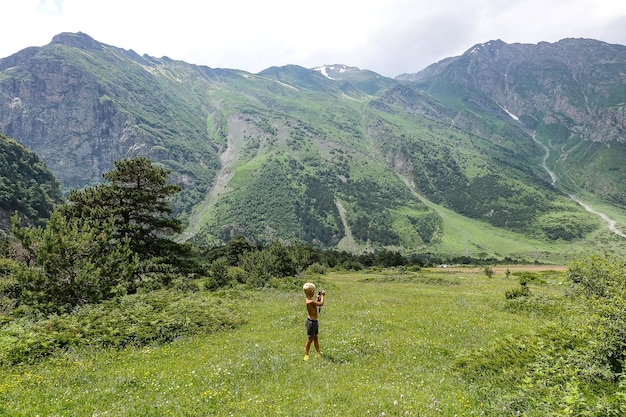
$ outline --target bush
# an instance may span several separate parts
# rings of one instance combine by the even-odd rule
[[[507,297],[507,300],[503,307],[507,312],[544,317],[549,319],[566,314],[566,310],[568,306],[561,297],[539,295],[541,296],[534,295],[532,296]]]
[[[329,269],[325,266],[319,263],[315,263],[311,265],[306,269],[306,274],[309,275],[323,275],[327,273]]]
[[[626,412],[626,379],[623,374],[626,361],[626,277],[622,260],[592,256],[574,261],[569,267],[567,275],[571,282],[570,297],[557,306],[553,300],[546,302],[536,299],[515,299],[524,295],[529,282],[543,282],[541,277],[525,274],[520,275],[520,288],[507,292],[507,298],[515,301],[506,303],[511,312],[535,313],[553,316],[555,322],[526,336],[498,340],[492,346],[466,355],[457,362],[458,369],[466,379],[474,384],[485,404],[489,404],[494,415],[506,415],[503,409],[527,415],[623,416]]]
[[[11,300],[13,304],[20,298],[21,290],[18,282],[16,278],[16,271],[18,271],[21,266],[18,262],[8,259],[0,258],[0,300],[4,300],[0,307],[0,312],[3,310],[7,310],[7,306],[5,303]]]
[[[35,320],[24,317],[14,319],[0,326],[0,365],[12,365],[24,362],[32,362],[53,354],[60,349],[73,346],[111,347],[120,348],[130,345],[139,346],[169,342],[178,338],[200,333],[207,333],[235,327],[243,322],[234,301],[222,299],[210,292],[201,292],[186,294],[171,290],[163,290],[144,294],[129,295],[97,304],[92,304],[81,307],[72,314],[54,315],[42,320]]]
[[[520,282],[525,282],[528,284],[532,283],[542,285],[546,284],[546,273],[538,273],[525,271],[523,272],[516,272],[512,274],[517,276]],[[550,274],[554,274],[551,271]]]
[[[246,282],[246,273],[243,269],[239,267],[233,266],[228,269],[228,275],[231,283],[239,283],[241,284]]]
[[[249,251],[242,254],[239,259],[239,265],[245,272],[246,277],[245,282],[252,287],[262,287],[268,284],[272,278],[282,278],[291,276],[295,276],[305,271],[308,266],[318,261],[318,257],[313,249],[306,246],[300,245],[287,246],[279,242],[272,242],[269,246],[261,250]]]
[[[45,229],[20,228],[17,224],[17,218],[14,219],[14,233],[28,251],[34,254],[34,265],[17,269],[16,277],[20,287],[22,301],[46,313],[59,313],[68,312],[77,306],[108,299],[126,293],[138,264],[129,247],[129,240],[125,238],[118,241],[113,238],[113,226],[112,219],[101,224],[82,222],[76,219],[68,220],[56,211],[50,219]]]
[[[228,260],[224,257],[217,259],[213,261],[210,267],[210,275],[213,281],[214,288],[223,287],[229,283],[230,279],[228,272],[229,265]]]
[[[359,262],[355,260],[351,259],[350,259],[343,262],[340,267],[341,269],[349,271],[360,271],[364,269],[364,265]]]
[[[611,298],[614,296],[622,296],[626,293],[624,271],[624,261],[610,258],[594,255],[586,258],[581,258],[574,261],[569,267],[566,275],[572,284],[572,288],[575,294],[588,298],[596,297]]]
[[[525,297],[530,295],[530,290],[528,286],[529,281],[528,276],[524,275],[520,275],[519,281],[520,287],[506,291],[505,294],[506,299],[513,299],[521,297]]]
[[[521,297],[525,297],[530,295],[530,291],[526,283],[520,283],[520,287],[508,290],[505,292],[505,296],[507,300],[515,299]]]

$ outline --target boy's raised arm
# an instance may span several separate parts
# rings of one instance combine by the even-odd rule
[[[315,301],[315,305],[318,306],[323,306],[324,304],[325,295],[325,291],[321,291],[318,296],[317,300]]]

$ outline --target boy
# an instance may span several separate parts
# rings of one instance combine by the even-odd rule
[[[325,291],[318,293],[318,298],[314,298],[316,286],[312,283],[305,283],[303,288],[306,298],[305,304],[307,309],[308,316],[305,325],[307,333],[307,340],[305,348],[305,352],[304,361],[309,360],[310,345],[313,342],[318,355],[321,355],[318,338],[318,323],[317,319],[318,315],[318,307],[324,306]]]

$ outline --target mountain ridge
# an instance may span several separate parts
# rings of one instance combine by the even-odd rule
[[[620,216],[624,209],[623,168],[604,159],[621,155],[622,150],[623,74],[622,49],[602,42],[585,42],[579,75],[586,81],[587,102],[578,103],[574,79],[560,61],[537,59],[526,73],[515,48],[573,48],[576,39],[560,45],[514,46],[495,41],[470,48],[465,54],[435,63],[417,74],[388,78],[367,70],[336,63],[309,69],[294,65],[267,68],[258,74],[189,64],[164,57],[154,58],[100,43],[85,34],[58,34],[48,46],[26,49],[0,60],[0,131],[10,135],[40,155],[68,189],[97,183],[115,159],[143,155],[172,170],[171,179],[183,188],[173,203],[174,212],[190,225],[185,238],[201,244],[220,244],[239,234],[260,243],[275,239],[309,242],[318,246],[341,248],[345,237],[351,235],[358,250],[386,247],[409,251],[450,252],[459,250],[439,207],[455,211],[463,218],[479,222],[486,231],[465,239],[462,252],[509,256],[516,250],[501,253],[486,242],[501,229],[519,242],[521,232],[538,247],[562,253],[572,251],[568,246],[604,235],[596,218],[566,196],[568,192],[586,192]],[[545,153],[539,143],[551,150],[547,164],[558,174],[559,182],[555,188],[540,163]],[[608,47],[614,54],[613,61],[597,66],[591,58],[611,52],[597,50]],[[597,125],[603,130],[602,142],[586,137]],[[552,96],[537,86],[552,85]],[[608,142],[613,148],[609,154],[601,149]],[[502,68],[510,70],[503,84]],[[596,70],[598,83],[588,76]],[[549,107],[550,96],[557,105]]]

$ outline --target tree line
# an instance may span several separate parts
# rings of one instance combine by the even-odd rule
[[[68,312],[78,306],[102,301],[123,295],[163,288],[182,282],[203,279],[206,287],[211,289],[234,284],[244,284],[256,287],[267,285],[272,279],[299,275],[311,267],[319,273],[331,268],[354,270],[372,267],[424,266],[449,262],[462,263],[481,262],[475,259],[442,259],[430,254],[415,254],[406,256],[398,252],[385,250],[357,255],[343,251],[321,249],[305,243],[287,243],[276,241],[264,246],[257,245],[240,236],[219,247],[205,248],[197,245],[175,242],[172,238],[184,228],[181,221],[173,217],[169,202],[181,189],[168,181],[169,171],[144,158],[134,158],[115,162],[115,169],[103,175],[105,182],[96,186],[71,191],[65,204],[57,205],[45,225],[26,226],[17,214],[12,218],[14,239],[5,241],[3,249],[7,272],[3,279],[4,294],[11,294],[11,305],[35,310],[44,314]]]

